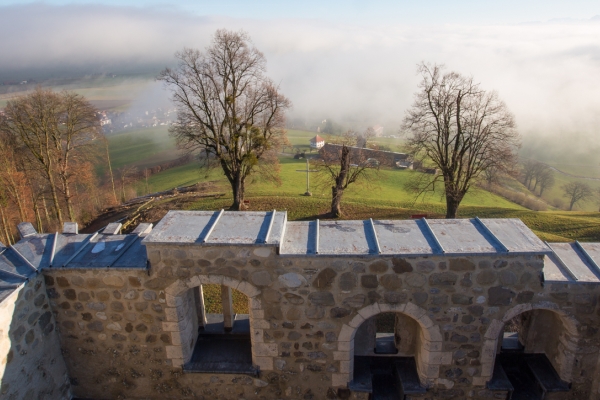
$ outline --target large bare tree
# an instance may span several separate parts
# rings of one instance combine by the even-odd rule
[[[446,218],[455,218],[460,204],[467,192],[486,169],[495,168],[500,171],[512,167],[520,141],[512,115],[496,93],[484,91],[473,79],[454,72],[444,73],[443,66],[422,63],[417,68],[422,77],[413,105],[406,113],[402,127],[408,138],[407,144],[411,152],[426,163],[432,164],[442,172],[436,175],[421,175],[422,180],[418,186],[420,195],[435,187],[436,182],[443,181],[446,204]]]
[[[203,152],[210,157],[215,157],[231,185],[233,193],[232,211],[244,209],[245,182],[248,176],[260,169],[260,164],[267,162],[273,165],[279,161],[272,154],[285,141],[284,114],[291,104],[279,91],[278,87],[265,76],[266,59],[253,45],[247,33],[218,30],[213,37],[212,43],[204,52],[187,48],[175,54],[179,65],[163,70],[158,77],[171,89],[178,113],[178,122],[169,129],[180,147],[190,152]]]
[[[371,182],[375,180],[377,172],[379,171],[380,161],[377,156],[377,152],[373,152],[366,148],[366,141],[373,136],[372,130],[368,130],[365,134],[360,135],[353,131],[349,131],[335,139],[330,143],[326,144],[320,151],[320,158],[316,164],[320,172],[320,178],[322,183],[327,186],[331,185],[332,196],[330,216],[337,218],[342,217],[341,204],[342,198],[345,191],[350,185],[358,181]],[[357,146],[358,142],[362,142],[365,146]]]
[[[569,211],[572,211],[573,207],[578,203],[590,199],[593,195],[593,191],[591,187],[585,183],[577,181],[573,181],[563,185],[562,188],[563,192],[563,196],[569,200]]]

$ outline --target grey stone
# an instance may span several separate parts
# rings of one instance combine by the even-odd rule
[[[382,260],[378,260],[370,264],[369,267],[370,272],[375,273],[382,273],[387,271],[389,267],[388,266],[387,262]]]
[[[384,301],[391,304],[395,304],[402,303],[406,302],[407,298],[407,294],[393,291],[389,291],[384,293]]]
[[[510,304],[515,294],[512,290],[499,286],[488,288],[488,304],[492,306],[500,306],[504,305],[505,306]]]
[[[460,294],[456,293],[451,296],[452,303],[462,305],[467,305],[472,304],[473,297],[464,294]]]
[[[382,276],[381,275],[380,280],[381,284],[385,289],[390,290],[394,290],[398,289],[402,287],[402,280],[398,275],[394,274],[386,274]]]
[[[268,286],[272,284],[272,280],[271,275],[268,271],[258,271],[251,274],[251,282],[255,285],[260,287],[263,286]]]
[[[393,267],[393,271],[397,273],[403,273],[410,272],[414,271],[412,266],[409,262],[404,259],[398,258],[393,258],[392,261]]]
[[[285,293],[284,296],[285,298],[290,304],[297,305],[303,304],[305,301],[303,297],[290,293]]]
[[[434,273],[429,276],[429,284],[433,286],[452,286],[456,284],[458,277],[455,273],[451,272],[443,272],[439,273]]]
[[[333,306],[335,303],[334,298],[332,293],[328,292],[314,292],[309,294],[308,298],[311,304],[315,305],[328,306]]]
[[[87,323],[87,328],[92,331],[101,332],[105,329],[104,328],[102,322],[98,321],[94,321],[88,324]]]
[[[449,270],[452,271],[474,271],[476,267],[474,263],[471,261],[465,258],[461,258],[457,259],[450,259],[449,262]]]
[[[330,314],[331,318],[343,318],[349,315],[351,311],[345,308],[338,307],[334,307],[330,310]]]
[[[345,291],[349,291],[355,288],[357,284],[357,278],[355,273],[350,272],[346,272],[340,275],[339,286],[340,290]]]
[[[366,296],[362,294],[358,294],[353,296],[345,298],[343,301],[343,305],[346,306],[353,308],[359,308],[364,306],[366,298]]]
[[[261,292],[263,293],[263,298],[266,302],[271,303],[278,303],[281,301],[282,295],[280,292],[272,289],[265,289]]]
[[[325,310],[322,307],[318,306],[309,306],[311,307],[307,307],[305,311],[307,318],[312,319],[319,319],[323,318],[325,314]]]
[[[427,261],[429,260],[425,261],[421,261],[417,262],[416,267],[417,271],[420,272],[424,273],[428,273],[432,272],[435,268],[435,263],[432,261]]]
[[[417,288],[418,287],[423,287],[427,282],[427,278],[424,274],[413,272],[407,274],[404,278],[404,280],[408,286]]]
[[[280,275],[278,279],[281,284],[289,288],[297,288],[306,285],[307,281],[302,275],[295,273],[285,273],[287,274]]]
[[[337,272],[330,268],[325,268],[324,270],[320,271],[312,283],[313,287],[321,289],[331,287],[333,281],[337,275]]]
[[[425,292],[416,292],[412,294],[414,302],[419,305],[423,304],[427,301],[428,297],[428,294]]]
[[[103,311],[106,309],[106,305],[104,303],[100,302],[90,302],[85,305],[88,307],[88,308],[96,311]]]
[[[501,284],[506,286],[510,286],[515,284],[518,280],[517,276],[511,271],[507,270],[502,270],[499,275],[499,279]]]
[[[497,277],[497,275],[496,271],[490,269],[486,269],[478,273],[476,279],[477,283],[483,285],[488,285],[492,284],[496,281]]]
[[[506,267],[508,264],[508,262],[504,260],[497,260],[493,263],[493,267],[497,269],[500,269]]]
[[[448,295],[443,294],[441,295],[436,295],[432,296],[432,304],[437,305],[443,305],[448,303]]]
[[[368,274],[366,275],[362,275],[361,278],[361,283],[362,287],[367,288],[377,288],[378,284],[377,275]]]

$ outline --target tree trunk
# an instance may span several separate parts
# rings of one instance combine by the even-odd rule
[[[63,179],[64,189],[64,196],[66,203],[69,216],[71,222],[75,222],[76,221],[75,217],[75,213],[73,207],[72,201],[72,197],[70,191],[68,179],[67,180],[66,177]]]
[[[6,220],[4,211],[3,207],[0,206],[0,219],[2,223],[3,232],[7,242],[4,244],[8,246],[12,244],[11,236],[8,230],[8,224]]]
[[[460,201],[455,198],[450,196],[446,196],[446,205],[447,203],[446,209],[447,207],[446,219],[454,219],[457,217],[457,213],[460,202]]]
[[[42,219],[40,213],[39,207],[35,198],[33,200],[33,209],[37,227],[38,231],[39,232],[43,232],[43,226]],[[44,203],[45,205],[45,200]]]
[[[240,174],[239,174],[234,177],[234,179],[230,181],[232,187],[233,193],[233,197],[234,201],[229,210],[234,211],[243,211],[246,207],[244,203],[245,185],[244,178],[242,178]]]
[[[573,211],[572,210],[575,203],[575,201],[573,200],[571,200],[570,205],[569,211]]]
[[[332,196],[331,209],[330,213],[332,217],[338,218],[342,216],[341,207],[341,201],[343,194],[344,190],[340,188],[336,188],[336,186],[332,186]]]
[[[118,204],[118,200],[115,188],[114,177],[111,164],[109,151],[108,140],[106,140],[106,153],[109,172],[112,188],[114,199],[116,204]]]

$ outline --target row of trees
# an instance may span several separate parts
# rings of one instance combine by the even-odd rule
[[[114,182],[111,190],[102,189],[95,168],[107,153],[106,141],[101,131],[96,109],[80,95],[66,91],[59,93],[38,88],[32,93],[8,102],[0,118],[0,240],[11,244],[15,239],[11,230],[16,218],[21,221],[35,221],[38,230],[58,230],[65,221],[83,221],[110,202],[115,201]]]

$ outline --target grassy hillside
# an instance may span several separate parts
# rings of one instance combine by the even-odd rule
[[[164,126],[134,130],[112,135],[108,138],[109,142],[109,149],[113,168],[117,169],[125,165],[133,165],[139,168],[149,167],[178,158],[180,154],[176,149],[174,140],[168,134],[168,127]]]

